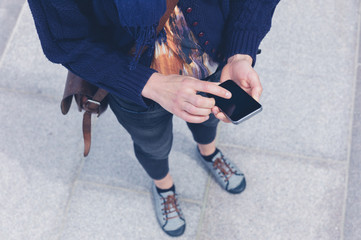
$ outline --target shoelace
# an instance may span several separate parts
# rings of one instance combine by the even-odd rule
[[[163,211],[163,215],[165,215],[165,220],[166,220],[179,217],[180,210],[178,205],[176,196],[174,195],[169,195],[165,198],[163,198],[163,202],[162,205],[164,205]],[[176,212],[177,214],[177,215],[172,217],[168,217],[169,214],[173,213]]]
[[[233,170],[229,163],[227,163],[223,157],[223,156],[220,158],[218,158],[214,161],[213,166],[215,169],[219,169],[222,174],[223,175],[225,179],[224,180],[225,182],[229,180],[232,175],[236,173],[236,170]]]

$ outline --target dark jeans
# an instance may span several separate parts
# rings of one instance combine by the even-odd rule
[[[173,115],[164,109],[157,103],[151,100],[147,108],[124,100],[114,95],[109,94],[109,105],[116,116],[119,122],[128,132],[131,136],[133,141],[135,154],[138,160],[148,174],[152,179],[159,180],[165,177],[169,171],[168,158],[172,145],[173,136],[172,127],[172,119]],[[216,138],[216,129],[219,121],[212,113],[208,120],[199,124],[187,123],[187,124],[193,135],[194,140],[198,143],[203,144],[211,143]],[[219,80],[220,71],[204,80],[215,81]]]

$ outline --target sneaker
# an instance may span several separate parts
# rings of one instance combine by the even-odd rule
[[[154,198],[155,210],[158,221],[163,231],[169,235],[173,237],[182,235],[185,230],[185,226],[186,226],[184,217],[180,207],[179,206],[177,196],[174,191],[170,191],[163,193],[158,193],[154,182],[152,188],[152,193]]]
[[[205,164],[219,184],[227,191],[234,194],[239,194],[244,190],[246,186],[246,182],[244,174],[238,169],[236,165],[226,158],[220,150],[213,158],[211,162],[204,160],[198,149],[199,158],[200,157],[202,162]]]

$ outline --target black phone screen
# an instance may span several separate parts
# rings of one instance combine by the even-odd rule
[[[210,96],[215,98],[216,104],[230,119],[233,122],[238,122],[256,112],[260,111],[262,108],[261,104],[260,104],[255,100],[246,92],[241,88],[232,80],[228,80],[218,85],[228,90],[232,93],[232,97],[229,99],[227,99],[212,95]]]

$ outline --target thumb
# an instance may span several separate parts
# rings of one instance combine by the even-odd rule
[[[221,75],[220,80],[221,83],[230,79],[231,79],[231,76],[229,72],[229,68],[226,66],[225,66],[222,71]]]

